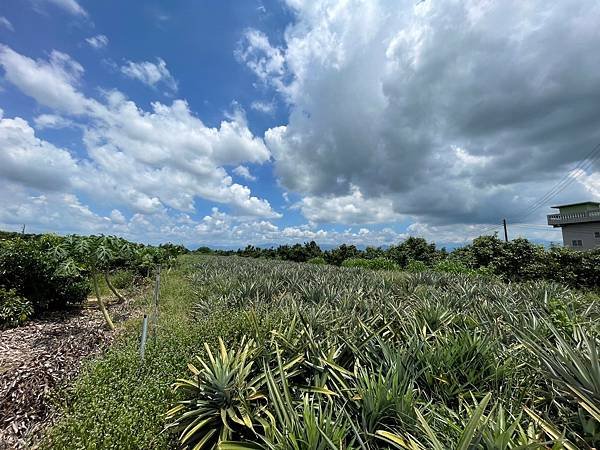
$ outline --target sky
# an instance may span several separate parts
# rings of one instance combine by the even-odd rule
[[[507,218],[510,238],[522,236],[541,242],[561,242],[560,231],[545,224],[554,204],[600,199],[600,157],[593,151],[600,142],[600,4],[594,0],[541,1],[431,0],[259,0],[229,1],[3,0],[0,4],[0,229],[59,233],[114,234],[142,242],[233,247],[315,241],[321,244],[390,245],[416,235],[449,247],[460,245],[483,233],[501,232],[502,218]]]

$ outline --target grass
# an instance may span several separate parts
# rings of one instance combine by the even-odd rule
[[[165,448],[170,438],[168,434],[161,433],[164,427],[163,416],[175,398],[170,387],[193,355],[201,349],[204,341],[216,341],[213,329],[224,330],[235,327],[235,323],[219,323],[216,329],[212,323],[199,323],[191,320],[190,311],[196,300],[203,293],[189,283],[187,277],[190,271],[191,259],[183,257],[179,267],[168,273],[163,273],[161,280],[159,326],[156,340],[149,338],[144,364],[140,362],[139,345],[141,318],[120,325],[126,329],[117,342],[99,359],[89,362],[65,399],[63,419],[49,431],[43,447],[55,449]],[[141,302],[148,314],[152,311],[151,292]]]
[[[462,274],[375,272],[362,269],[219,257],[184,256],[177,268],[162,276],[157,340],[150,339],[143,365],[138,355],[140,319],[124,323],[121,338],[100,358],[89,363],[66,397],[63,417],[48,433],[43,447],[55,449],[175,448],[182,429],[191,423],[182,415],[185,411],[211,418],[185,439],[187,443],[233,441],[221,448],[233,448],[245,441],[264,449],[387,448],[507,448],[546,448],[544,442],[557,441],[555,448],[592,448],[600,439],[595,413],[600,377],[600,368],[594,367],[600,316],[596,299],[553,283],[506,284],[491,278]],[[180,433],[164,432],[166,423],[173,422]],[[140,301],[151,312],[151,295]],[[180,378],[180,389],[175,393],[171,387]],[[181,405],[165,415],[179,401]]]

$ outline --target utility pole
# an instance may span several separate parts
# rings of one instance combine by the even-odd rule
[[[509,242],[508,241],[507,224],[506,219],[503,219],[503,226],[504,230],[505,242]]]

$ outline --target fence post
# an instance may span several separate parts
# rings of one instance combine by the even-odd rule
[[[157,267],[157,271],[156,278],[154,294],[153,316],[152,321],[153,319],[152,334],[154,339],[156,338],[158,322],[158,308],[160,288],[161,274],[161,267],[160,263]]]
[[[145,351],[146,341],[147,337],[148,321],[148,316],[144,313],[142,328],[142,332],[140,346],[140,357],[143,362]]]

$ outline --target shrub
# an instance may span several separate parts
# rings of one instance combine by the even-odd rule
[[[399,267],[395,262],[383,257],[378,257],[373,259],[357,258],[351,258],[347,259],[342,263],[342,267],[360,267],[369,269],[374,270],[395,270],[399,268]]]
[[[80,274],[67,274],[61,271],[65,257],[51,251],[59,238],[55,236],[44,235],[38,238],[25,240],[20,238],[0,242],[0,285],[8,289],[14,289],[17,294],[25,298],[30,302],[35,314],[45,310],[54,310],[63,308],[69,303],[80,303],[86,299],[90,289],[89,285],[85,277]]]
[[[503,244],[503,250],[491,264],[495,272],[507,280],[520,281],[540,279],[544,277],[545,261],[545,252],[542,246],[534,244],[523,238],[518,238]]]
[[[352,258],[356,258],[359,254],[359,250],[353,245],[349,245],[343,244],[329,251],[325,252],[325,258],[328,263],[339,266],[346,260]]]
[[[469,267],[477,268],[483,266],[489,266],[503,254],[504,250],[504,243],[496,235],[492,236],[481,236],[473,240],[472,244],[455,250],[452,255],[460,259]]]
[[[364,268],[368,268],[369,266],[369,260],[368,260],[361,258],[349,258],[345,260],[344,260],[341,265],[343,267],[352,268],[359,267]]]
[[[326,260],[322,257],[315,257],[308,260],[307,263],[318,265],[323,265],[327,264]]]
[[[391,260],[383,257],[379,257],[372,259],[368,260],[369,262],[369,268],[376,270],[395,270],[399,269],[398,264]]]
[[[113,286],[117,289],[125,289],[130,288],[134,285],[135,281],[134,275],[131,271],[125,270],[117,270],[111,277],[111,282]]]
[[[435,243],[429,243],[423,238],[410,237],[399,245],[390,247],[387,253],[388,258],[393,260],[402,267],[406,267],[411,261],[420,261],[428,265],[432,264],[437,260],[446,256],[445,250],[441,251],[436,250],[436,246]]]
[[[7,327],[5,326],[12,327],[20,325],[29,319],[33,313],[33,309],[30,302],[24,298],[18,295],[14,289],[7,290],[0,287],[0,328]]]
[[[424,262],[417,260],[410,260],[406,266],[406,270],[409,272],[414,272],[412,273],[421,272],[427,270],[427,266]]]
[[[488,266],[481,266],[475,270],[475,273],[482,276],[489,277],[493,277],[498,278],[492,268]]]
[[[492,272],[505,280],[516,281],[525,281],[543,279],[556,281],[580,288],[597,288],[600,284],[600,250],[576,251],[568,248],[556,247],[547,250],[522,238],[515,239],[507,243],[500,240],[495,236],[482,236],[475,239],[471,245],[455,250],[452,254],[452,258],[462,262],[465,266],[488,273]]]
[[[461,274],[473,273],[474,271],[466,266],[461,262],[457,260],[453,259],[445,259],[437,262],[434,266],[434,270],[439,272],[450,273],[463,273]]]

